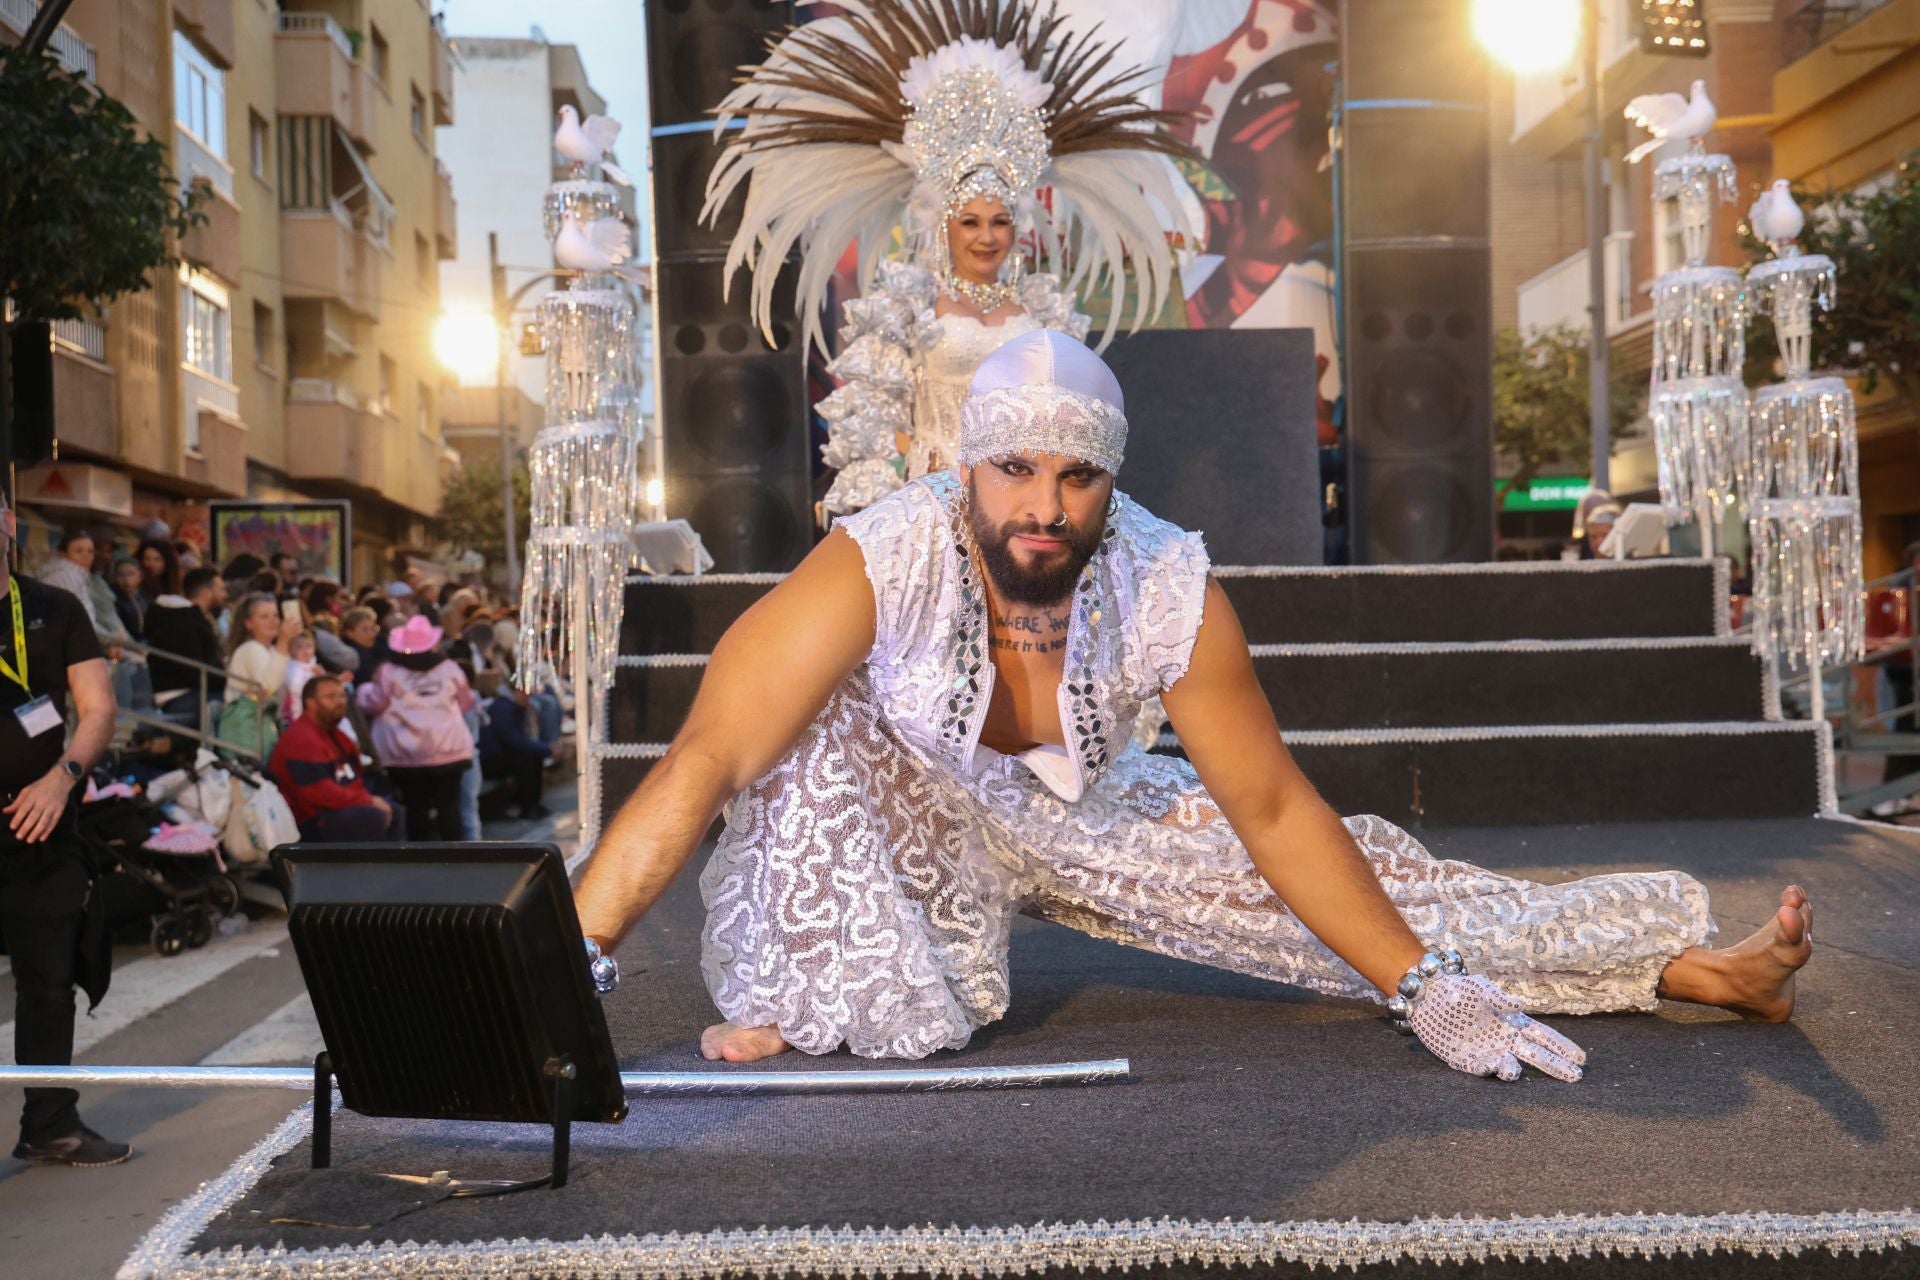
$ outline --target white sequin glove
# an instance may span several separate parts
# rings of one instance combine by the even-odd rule
[[[1407,1021],[1420,1042],[1451,1067],[1475,1075],[1493,1074],[1509,1082],[1521,1077],[1525,1063],[1568,1083],[1581,1079],[1586,1053],[1563,1035],[1522,1013],[1519,1003],[1482,975],[1442,973],[1424,978],[1421,989],[1408,1005]]]

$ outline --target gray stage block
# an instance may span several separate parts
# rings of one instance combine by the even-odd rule
[[[1127,456],[1118,480],[1119,487],[1155,514],[1182,527],[1203,532],[1214,564],[1321,565],[1322,535],[1315,415],[1316,368],[1310,329],[1249,329],[1245,330],[1151,330],[1117,338],[1104,355],[1122,385],[1129,424]]]

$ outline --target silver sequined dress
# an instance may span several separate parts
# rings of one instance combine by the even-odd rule
[[[840,524],[863,550],[878,609],[876,646],[782,760],[728,806],[727,827],[699,881],[707,911],[702,971],[721,1014],[739,1025],[775,1025],[796,1049],[912,1059],[958,1046],[1008,1008],[1008,935],[1013,916],[1024,911],[1107,939],[1344,997],[1382,1002],[1375,988],[1311,934],[1273,893],[1185,760],[1144,753],[1127,735],[1141,704],[1184,675],[1202,615],[1208,561],[1202,543],[1117,495],[1105,540],[1074,593],[1059,711],[1068,746],[1006,756],[977,744],[992,689],[984,601],[970,561],[958,551],[961,487],[951,472],[921,479]],[[1611,874],[1546,886],[1432,856],[1403,829],[1372,815],[1344,821],[1411,929],[1430,945],[1449,945],[1534,1012],[1578,1013],[1651,1008],[1665,962],[1715,931],[1704,886],[1681,871]]]
[[[1022,311],[993,326],[962,314],[936,315],[934,278],[925,268],[898,261],[881,264],[872,291],[844,304],[840,353],[828,368],[842,384],[818,405],[830,433],[822,457],[839,472],[823,503],[826,511],[843,514],[864,509],[902,486],[895,433],[910,436],[904,469],[907,480],[951,467],[958,438],[959,416],[973,373],[984,358],[1013,337],[1046,327],[1084,339],[1090,324],[1050,273],[1024,276],[1017,291]]]

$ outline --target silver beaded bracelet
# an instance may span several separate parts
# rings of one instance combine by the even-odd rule
[[[1390,1026],[1402,1035],[1415,1034],[1408,1018],[1412,1002],[1421,992],[1427,979],[1443,973],[1457,975],[1465,973],[1465,960],[1458,951],[1449,947],[1426,950],[1398,981],[1395,995],[1387,999],[1387,1008],[1391,1017]]]

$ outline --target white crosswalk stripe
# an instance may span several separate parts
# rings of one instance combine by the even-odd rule
[[[135,1023],[249,961],[268,955],[277,955],[288,939],[284,921],[257,923],[245,933],[233,936],[217,936],[204,947],[172,957],[150,956],[115,970],[108,996],[91,1016],[83,1014],[76,1018],[74,1054],[81,1061],[88,1050],[111,1035]],[[13,1055],[13,1023],[0,1024],[0,1063],[16,1066]]]
[[[324,1046],[310,997],[303,993],[202,1059],[199,1066],[224,1066],[304,1065],[311,1062]]]

